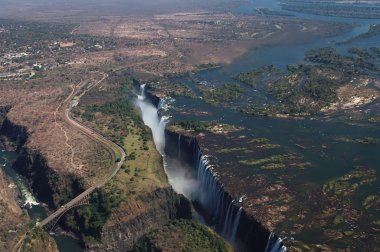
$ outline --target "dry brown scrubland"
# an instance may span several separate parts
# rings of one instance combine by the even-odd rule
[[[112,52],[87,55],[86,61],[106,61],[115,54],[125,61],[123,67],[131,67],[136,71],[151,77],[162,77],[195,71],[200,67],[209,64],[213,65],[228,64],[232,62],[254,48],[267,45],[291,42],[302,42],[331,34],[343,28],[348,28],[337,24],[320,23],[269,17],[241,16],[228,13],[195,12],[191,13],[177,13],[148,16],[115,17],[109,16],[82,22],[75,32],[77,34],[89,34],[97,36],[113,36],[118,42],[118,48]]]
[[[62,105],[63,102],[72,90],[71,85],[77,85],[85,80],[87,83],[94,82],[101,78],[101,74],[81,72],[83,73],[68,70],[70,77],[66,75],[62,76],[60,71],[56,71],[41,79],[26,81],[15,81],[7,83],[1,83],[0,88],[0,98],[2,106],[11,106],[11,109],[7,115],[7,118],[17,125],[25,127],[28,131],[28,141],[24,147],[33,152],[38,152],[42,154],[48,162],[48,166],[60,173],[68,174],[72,173],[86,178],[91,170],[103,169],[102,164],[103,160],[94,160],[94,154],[100,158],[108,159],[109,157],[103,153],[102,147],[97,143],[91,141],[79,131],[67,124],[63,118],[63,113],[65,109]]]
[[[38,152],[45,158],[49,168],[62,175],[73,175],[83,178],[87,186],[109,173],[113,163],[105,148],[65,122],[63,103],[77,85],[89,85],[102,79],[102,73],[113,70],[130,70],[135,77],[144,80],[158,79],[169,76],[193,72],[205,66],[227,64],[242,56],[253,48],[266,45],[313,39],[334,33],[343,27],[336,24],[320,24],[312,22],[275,18],[234,15],[230,13],[194,12],[192,13],[178,13],[142,16],[100,16],[88,18],[74,18],[70,20],[80,24],[73,32],[79,34],[86,34],[100,36],[112,36],[117,43],[116,48],[110,51],[90,52],[71,55],[72,64],[46,71],[45,77],[36,79],[12,81],[0,81],[0,106],[8,106],[12,107],[6,117],[14,124],[25,127],[28,133],[28,139],[24,147],[31,152]],[[20,218],[20,210],[14,201],[7,201],[5,205],[14,212],[16,221]],[[114,84],[106,80],[95,89],[101,91],[115,88]],[[33,19],[44,20],[44,16],[34,15]],[[107,101],[113,98],[105,96],[98,102]],[[64,21],[67,17],[59,20]],[[5,191],[4,186],[1,191]]]

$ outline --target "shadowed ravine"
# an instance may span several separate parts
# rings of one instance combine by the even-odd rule
[[[168,117],[160,117],[159,112],[164,103],[160,100],[156,108],[147,96],[146,91],[146,86],[144,83],[139,89],[140,93],[136,101],[136,106],[140,108],[143,121],[150,128],[151,128],[156,147],[163,157],[165,170],[169,179],[170,183],[176,192],[184,194],[190,200],[200,206],[202,211],[216,231],[232,244],[241,243],[244,250],[251,251],[262,251],[269,252],[286,251],[286,247],[282,245],[282,240],[265,228],[258,222],[251,217],[247,215],[243,208],[236,205],[234,199],[224,190],[223,186],[218,180],[217,176],[214,172],[212,163],[208,157],[203,155],[196,139],[185,139],[189,137],[178,134],[165,131],[165,127],[168,121]]]

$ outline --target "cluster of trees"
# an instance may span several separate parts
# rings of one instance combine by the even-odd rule
[[[214,123],[210,122],[192,121],[180,121],[182,122],[178,122],[175,124],[173,125],[177,125],[181,128],[186,130],[201,131],[205,131]]]
[[[4,31],[0,33],[0,53],[5,53],[11,51],[19,51],[21,47],[22,49],[32,54],[41,51],[47,52],[54,51],[76,51],[74,52],[83,51],[87,51],[108,50],[113,48],[116,46],[116,42],[112,38],[79,34],[71,34],[71,32],[75,27],[75,25],[71,24],[48,23],[40,22],[35,22],[17,21],[0,19],[0,26]],[[64,42],[67,41],[74,42],[75,46],[71,47],[59,48],[59,44],[53,45],[54,42]]]
[[[239,84],[225,84],[221,86],[212,87],[208,87],[201,85],[197,86],[204,100],[208,103],[212,105],[220,105],[224,104],[228,102],[234,101],[240,98],[242,93],[242,90]]]
[[[35,22],[17,21],[0,19],[0,25],[6,32],[0,33],[1,49],[15,50],[23,46],[33,46],[39,49],[46,45],[45,41],[50,41],[56,39],[62,39],[66,38],[72,29],[74,29],[74,25],[66,24]]]
[[[228,244],[219,236],[207,227],[198,223],[192,221],[179,219],[172,222],[165,226],[146,235],[137,242],[134,249],[135,252],[144,252],[172,250],[179,251],[199,251],[222,252],[232,251]],[[173,246],[178,246],[178,244],[182,244],[180,248],[173,248]]]
[[[352,48],[347,51],[352,55],[342,55],[332,48],[319,48],[310,50],[305,53],[305,60],[314,64],[306,64],[288,65],[288,74],[274,80],[267,88],[268,93],[275,99],[273,103],[264,106],[255,104],[252,104],[242,109],[243,113],[257,115],[288,114],[292,115],[301,114],[314,114],[320,111],[324,107],[337,100],[337,96],[336,92],[338,88],[349,83],[352,78],[356,75],[361,74],[371,75],[379,71],[375,56],[377,49],[375,48],[368,49]],[[246,73],[245,77],[252,76],[252,79],[258,78],[259,69],[250,75]]]
[[[242,82],[254,88],[255,88],[257,84],[256,82],[266,76],[271,76],[276,73],[280,73],[280,70],[273,65],[264,65],[252,71],[244,73],[241,73],[234,77],[234,79]]]
[[[132,121],[140,130],[140,136],[143,143],[143,147],[146,151],[148,149],[147,142],[148,142],[149,134],[143,122],[139,116],[135,113],[134,108],[131,102],[130,98],[126,97],[113,102],[100,105],[91,105],[86,107],[84,112],[81,115],[82,119],[87,121],[91,121],[95,119],[95,113],[99,112],[105,115],[110,116],[110,114],[113,118],[110,122],[110,128],[111,132],[108,133],[107,137],[110,137],[111,140],[117,143],[121,146],[123,146],[123,139],[129,134],[129,130],[128,125]]]
[[[333,48],[326,47],[328,48],[320,48],[308,50],[305,54],[305,60],[310,62],[322,64],[329,68],[342,72],[343,72],[347,75],[362,73],[366,73],[369,71],[378,71],[379,69],[376,65],[376,63],[372,62],[373,58],[371,57],[361,57],[366,50],[366,49],[353,48],[349,49],[349,52],[354,53],[360,52],[359,57],[345,56],[340,54]]]
[[[104,225],[109,217],[111,213],[112,209],[118,207],[120,203],[120,198],[115,190],[111,193],[102,189],[97,189],[90,195],[90,205],[82,206],[74,209],[67,213],[62,220],[63,226],[75,233],[80,237],[84,243],[95,243],[101,241],[101,230]]]

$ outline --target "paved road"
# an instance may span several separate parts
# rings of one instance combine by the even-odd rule
[[[93,131],[71,117],[70,114],[72,107],[71,100],[76,96],[78,97],[78,92],[84,85],[76,87],[76,92],[74,92],[68,97],[67,101],[64,105],[65,110],[64,115],[64,120],[70,125],[74,127],[92,139],[100,143],[107,148],[110,149],[111,153],[117,150],[120,154],[120,161],[116,163],[115,170],[106,178],[104,180],[89,188],[83,192],[66,204],[62,206],[48,217],[37,224],[38,227],[43,227],[55,219],[63,214],[69,209],[75,206],[79,203],[96,189],[103,186],[115,176],[120,169],[124,162],[126,157],[126,153],[120,146],[104,137],[98,133]],[[103,78],[95,84],[90,86],[81,94],[79,96],[80,97],[89,90],[104,81],[108,76],[104,74]]]

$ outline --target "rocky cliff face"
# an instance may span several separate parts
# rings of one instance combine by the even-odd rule
[[[236,227],[236,237],[232,237],[235,241],[235,245],[238,251],[265,251],[268,245],[268,240],[272,232],[267,228],[258,220],[243,209],[242,208],[239,220]],[[182,162],[187,164],[194,169],[195,174],[199,172],[197,170],[199,166],[198,154],[202,151],[197,139],[195,137],[182,134],[166,129],[165,132],[165,154],[171,157],[180,159]],[[217,197],[221,197],[224,204],[218,204],[218,209],[214,209],[210,212],[203,208],[199,202],[195,202],[206,219],[219,230],[223,230],[222,234],[226,232],[226,219],[239,212],[239,206],[228,191],[223,188],[223,192],[219,193],[219,190],[214,191],[219,194],[214,196]],[[154,106],[158,107],[160,102],[160,98],[151,93],[148,85],[145,95]],[[219,216],[218,221],[215,221],[215,213],[219,211]],[[273,235],[275,241],[278,236]],[[231,224],[227,227],[232,228]],[[204,192],[208,194],[213,192]],[[209,184],[213,184],[209,180]],[[216,182],[216,184],[220,184],[220,182]]]
[[[141,237],[153,229],[159,228],[167,223],[171,220],[180,218],[191,219],[193,215],[191,203],[184,197],[176,193],[169,187],[155,190],[146,194],[137,196],[137,198],[128,203],[124,203],[114,211],[112,213],[102,231],[102,244],[88,246],[88,251],[102,251],[106,250],[117,251],[127,251],[132,249],[135,242]],[[50,167],[47,159],[38,150],[32,150],[27,147],[28,139],[28,133],[25,127],[14,124],[9,118],[5,117],[2,125],[0,129],[0,133],[10,141],[14,142],[17,148],[19,155],[13,166],[17,172],[25,176],[33,192],[39,201],[46,203],[51,209],[55,209],[61,205],[63,200],[67,200],[72,198],[84,190],[85,187],[81,179],[72,175],[59,173]]]
[[[239,222],[237,226],[236,235],[236,245],[239,251],[265,251],[271,232],[253,216],[248,214],[244,209],[242,209]],[[191,136],[183,135],[166,129],[166,143],[165,153],[169,156],[176,157],[180,157],[181,161],[185,162],[195,169],[197,169],[197,162],[196,157],[197,150],[200,150],[197,139]],[[223,209],[216,209],[213,211],[221,211],[223,217],[221,220],[211,223],[223,231],[225,223],[224,221],[229,214],[225,214],[228,208],[232,207],[235,210],[229,211],[232,213],[236,213],[239,208],[238,203],[231,206],[228,204],[222,204],[218,207]],[[227,202],[232,202],[233,198],[229,193],[230,192],[224,190],[223,195],[218,197],[223,197],[222,202],[229,203]],[[211,216],[215,214],[205,211],[205,215],[210,215],[210,219],[216,219]],[[216,198],[219,195],[215,195]]]
[[[84,186],[81,179],[73,175],[61,174],[56,172],[48,166],[46,159],[39,153],[23,148],[13,166],[18,173],[26,177],[29,184],[38,200],[47,204],[50,208],[54,209],[60,206],[63,202],[72,198],[84,191]]]
[[[10,109],[12,107],[6,106],[0,106],[0,125],[2,124],[2,120],[3,120]]]
[[[5,109],[3,109],[4,114],[0,129],[0,135],[5,137],[8,143],[13,143],[14,147],[16,151],[20,151],[22,147],[23,147],[27,140],[27,132],[26,128],[15,124],[11,121],[9,119],[5,114],[8,111]]]
[[[176,193],[169,187],[167,188],[162,188],[146,194],[138,196],[136,199],[120,206],[118,210],[112,214],[102,232],[102,239],[103,243],[89,248],[89,251],[131,251],[135,242],[145,234],[154,229],[160,228],[171,220],[181,218],[188,219],[192,219],[192,207],[190,202],[182,196]]]
[[[56,172],[48,166],[48,163],[41,153],[35,150],[31,150],[26,147],[26,145],[28,138],[28,133],[26,128],[12,122],[6,115],[0,128],[0,135],[6,138],[8,143],[13,142],[15,149],[19,154],[17,159],[13,165],[13,168],[21,175],[25,176],[33,192],[39,201],[46,203],[49,207],[54,209],[60,205],[62,200],[64,200],[78,194],[84,190],[82,180],[72,175],[62,174]]]
[[[28,216],[24,214],[22,210],[18,204],[18,191],[13,182],[5,174],[1,168],[0,170],[0,233],[2,234],[0,237],[0,251],[11,251],[16,245],[20,239],[22,235],[26,232],[30,220],[29,220]]]

